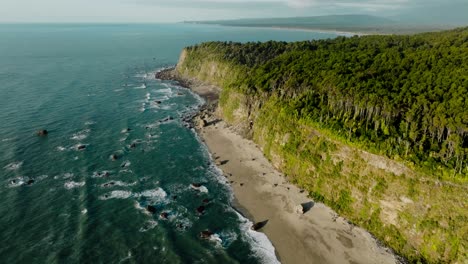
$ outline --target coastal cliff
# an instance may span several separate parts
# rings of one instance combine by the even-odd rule
[[[468,87],[468,29],[459,29],[452,31],[412,36],[372,36],[294,43],[207,43],[184,49],[172,77],[186,83],[205,82],[221,88],[217,113],[222,118],[240,134],[256,143],[271,163],[286,175],[291,182],[308,192],[310,197],[329,206],[351,222],[366,229],[410,262],[449,263],[462,263],[467,260],[468,203],[467,168],[466,164],[467,146],[466,91]],[[435,99],[430,91],[441,95]],[[421,87],[414,87],[415,83],[422,83]]]

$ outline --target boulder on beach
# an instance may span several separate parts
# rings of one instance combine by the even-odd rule
[[[295,210],[297,214],[304,214],[311,210],[314,205],[314,202],[306,202],[296,206]]]
[[[207,120],[203,119],[201,119],[200,125],[203,127],[207,127],[209,123],[208,124]]]
[[[258,222],[254,224],[251,228],[252,230],[257,231],[265,226],[267,225],[265,224],[267,224],[269,220],[265,220],[265,221]]]
[[[42,130],[37,131],[37,135],[40,136],[47,136],[48,135],[48,131],[44,129]]]

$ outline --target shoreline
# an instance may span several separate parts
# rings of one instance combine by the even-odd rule
[[[258,230],[266,235],[273,245],[279,261],[285,263],[399,263],[399,258],[389,249],[384,247],[369,233],[363,229],[353,225],[322,203],[315,203],[305,192],[289,182],[285,176],[273,167],[256,144],[235,133],[221,118],[217,109],[217,105],[220,89],[214,86],[201,83],[196,80],[188,80],[179,78],[172,69],[167,69],[157,74],[158,79],[178,81],[181,86],[188,88],[205,99],[206,103],[192,121],[197,133],[208,148],[216,164],[225,175],[227,183],[231,185],[234,194],[233,207],[254,223],[267,222],[264,226]]]

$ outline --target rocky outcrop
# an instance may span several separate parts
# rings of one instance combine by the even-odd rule
[[[47,131],[49,130],[41,129],[43,130],[38,130],[37,133],[38,136],[47,136],[49,132]]]

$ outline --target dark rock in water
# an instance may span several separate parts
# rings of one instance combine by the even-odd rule
[[[115,185],[115,182],[111,182],[104,184],[103,187],[111,187]]]
[[[16,180],[11,180],[10,184],[11,183],[12,184],[16,184]]]
[[[153,205],[148,205],[146,208],[148,212],[152,213],[150,214],[155,214],[156,212],[156,207],[152,206]]]
[[[116,154],[112,154],[110,157],[112,161],[114,161],[118,160],[118,156]]]
[[[47,136],[48,135],[48,131],[46,130],[39,130],[37,133],[38,136]]]
[[[86,145],[78,145],[77,148],[79,150],[85,150],[86,149]]]
[[[32,185],[35,181],[36,180],[31,179],[29,180],[28,180],[26,184],[28,185]]]
[[[136,143],[132,143],[130,146],[130,148],[136,148]]]
[[[202,231],[200,234],[200,238],[205,239],[210,239],[211,237],[214,233],[208,230],[204,230],[206,231]]]
[[[168,117],[167,117],[159,121],[161,123],[167,122],[175,119],[171,116],[170,116]]]
[[[132,131],[132,129],[130,128],[128,128],[123,131],[128,132]]]
[[[200,206],[195,210],[200,214],[204,214],[206,208],[204,207],[206,206]]]
[[[182,96],[184,94],[180,92],[177,93],[178,96]]]
[[[167,220],[168,218],[168,213],[166,212],[162,212],[160,215],[161,219],[163,219]]]
[[[162,104],[162,101],[159,101],[158,100],[154,101],[156,104]]]
[[[251,228],[251,229],[256,231],[262,228],[267,224],[269,220],[265,220],[265,221],[255,223]]]
[[[210,199],[204,199],[202,202],[205,204],[209,203],[210,201]]]
[[[197,188],[199,188],[203,185],[199,183],[192,183],[192,185],[191,183],[192,187]]]
[[[179,197],[175,195],[175,196],[172,197],[173,200],[175,200]]]
[[[181,230],[185,229],[185,227],[182,223],[178,223],[176,226],[177,228]]]

